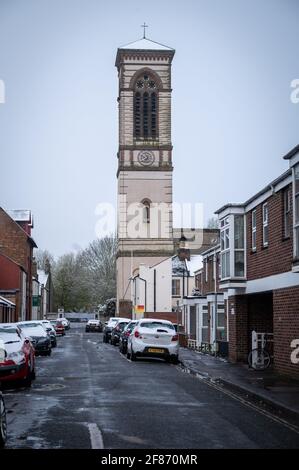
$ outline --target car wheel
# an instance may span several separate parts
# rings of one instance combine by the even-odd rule
[[[32,377],[30,372],[28,370],[28,376],[24,379],[23,380],[23,385],[26,387],[30,388],[32,383]]]
[[[131,361],[136,361],[137,358],[135,353],[134,353],[132,349],[131,354]]]
[[[47,356],[51,356],[52,350],[50,349],[46,354]]]
[[[174,356],[171,358],[171,362],[176,365],[180,362],[179,361],[178,356]]]
[[[4,447],[6,441],[7,435],[7,429],[6,412],[4,400],[1,394],[0,399],[0,447]]]
[[[31,380],[35,380],[36,378],[36,373],[34,368],[31,372]]]
[[[103,343],[106,343],[106,337],[107,336],[103,335]]]
[[[126,355],[127,359],[131,360],[129,359],[131,359],[131,355],[129,351],[127,349],[127,354]]]

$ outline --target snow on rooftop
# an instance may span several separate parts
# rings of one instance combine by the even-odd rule
[[[31,211],[29,210],[15,209],[17,210],[8,210],[6,211],[11,218],[16,221],[20,222],[22,221],[31,222]]]
[[[141,39],[133,42],[119,47],[119,49],[132,50],[151,50],[170,51],[174,51],[174,49],[159,43],[146,38]]]

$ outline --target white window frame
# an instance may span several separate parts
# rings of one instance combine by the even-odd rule
[[[231,257],[232,254],[230,244],[231,246],[231,223],[230,225],[231,216],[227,216],[221,222],[220,244],[221,254],[220,253],[221,261],[221,280],[228,279],[231,277],[232,262]],[[227,271],[227,263],[225,266],[225,274],[223,277],[223,262],[224,258],[226,264],[229,259],[229,271]]]
[[[257,222],[256,213],[256,209],[253,209],[251,213],[251,228],[252,226],[251,235],[251,247],[252,251],[256,251],[257,232]],[[255,224],[254,221],[254,217],[255,219]],[[255,242],[254,240],[255,238]]]
[[[205,261],[205,283],[208,283],[208,258],[206,258]]]
[[[283,204],[284,218],[283,237],[285,238],[289,238],[291,229],[290,225],[290,221],[287,219],[290,217],[291,211],[291,192],[290,187],[287,187],[284,192],[283,197]]]
[[[266,247],[269,245],[269,211],[268,204],[267,202],[262,205],[262,212],[263,230],[263,246]],[[266,236],[265,238],[266,228],[267,230],[267,240],[265,240]],[[266,213],[266,218],[265,216]]]
[[[293,251],[294,259],[298,260],[299,258],[299,246],[297,246],[297,231],[299,231],[299,213],[297,219],[297,222],[296,219],[296,198],[299,198],[299,191],[298,193],[294,192],[296,191],[296,179],[298,179],[299,181],[299,164],[297,164],[293,169]],[[298,174],[298,178],[296,178],[296,173]]]

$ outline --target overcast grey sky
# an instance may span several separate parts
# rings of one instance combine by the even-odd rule
[[[143,2],[136,0],[0,0],[0,79],[4,80],[6,88],[6,104],[0,104],[0,154],[1,162],[0,205],[6,208],[31,208],[35,219],[34,237],[40,248],[48,249],[56,255],[85,246],[95,237],[96,214],[95,209],[99,202],[116,202],[117,130],[117,72],[114,64],[117,47],[140,38],[142,34],[141,24],[145,21],[149,24],[147,37],[177,49],[173,64],[173,97],[172,136],[174,147],[174,200],[180,202],[204,202],[206,220],[224,203],[243,201],[260,189],[288,167],[282,156],[299,142],[299,104],[292,104],[290,82],[299,76],[298,44],[299,0],[154,0]]]

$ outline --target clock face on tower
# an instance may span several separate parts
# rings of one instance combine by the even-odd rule
[[[153,164],[155,159],[154,155],[152,152],[148,151],[141,151],[138,155],[138,159],[139,163],[145,166],[149,166]]]

